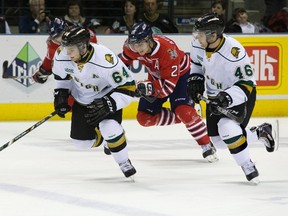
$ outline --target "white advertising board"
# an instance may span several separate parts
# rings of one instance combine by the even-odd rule
[[[4,61],[8,61],[8,70],[10,71],[10,75],[17,76],[31,76],[35,70],[41,63],[46,54],[46,42],[47,36],[45,35],[1,35],[0,40],[1,47],[0,58],[0,64],[2,65]],[[53,101],[53,96],[54,82],[52,77],[43,85],[35,83],[32,79],[3,79],[1,75],[0,82],[0,103],[44,103]],[[123,44],[127,36],[119,35],[102,35],[97,36],[98,42],[108,47],[117,54],[121,53]],[[177,36],[175,35],[170,38],[177,40],[178,46],[188,52],[189,52],[189,44],[190,36]],[[134,62],[132,70],[136,80],[145,79],[146,75],[143,67],[136,62]]]

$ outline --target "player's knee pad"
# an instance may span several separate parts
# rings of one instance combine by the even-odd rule
[[[116,121],[112,119],[108,119],[100,122],[99,127],[100,130],[102,135],[106,141],[109,148],[111,152],[118,152],[125,148],[127,144],[125,134],[122,126]]]
[[[236,154],[240,152],[246,148],[247,146],[246,136],[244,134],[242,129],[240,125],[234,121],[228,118],[222,118],[218,123],[218,131],[221,138],[226,144],[229,150],[232,154]]]
[[[72,139],[72,142],[77,149],[81,150],[85,150],[90,149],[93,145],[95,141],[95,139],[93,140],[82,140]]]
[[[116,120],[110,119],[106,119],[102,121],[101,121],[99,125],[99,129],[103,137],[106,141],[110,139],[113,139],[123,133],[124,130],[123,129],[122,125],[117,122]]]
[[[201,118],[197,113],[195,109],[191,106],[185,105],[180,105],[175,108],[175,113],[176,115],[180,120],[182,122],[185,124],[191,124],[192,122],[196,122],[200,120]]]

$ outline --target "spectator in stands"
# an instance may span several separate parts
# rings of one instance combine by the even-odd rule
[[[128,34],[129,31],[135,22],[136,23],[138,20],[138,16],[139,10],[137,0],[124,0],[123,3],[123,10],[124,14],[121,18],[114,21],[112,25],[105,30],[105,33],[109,34],[110,33],[117,33]]]
[[[268,21],[267,26],[272,32],[288,32],[288,7],[284,7],[284,8],[278,11],[274,14],[272,15]]]
[[[66,15],[62,18],[70,25],[74,25],[81,26],[85,28],[88,28],[94,31],[96,30],[94,29],[100,25],[100,23],[95,19],[90,19],[84,16],[83,11],[82,5],[80,1],[78,0],[69,0],[66,6]]]
[[[245,8],[235,8],[231,19],[226,25],[225,29],[225,33],[258,33],[269,32],[271,31],[264,26],[259,23],[253,23],[249,22],[249,17],[247,12]]]
[[[19,33],[48,33],[48,24],[50,20],[49,13],[45,9],[45,0],[29,0],[29,5],[30,11],[25,15],[20,17],[19,24]]]
[[[227,20],[226,19],[226,8],[227,2],[224,0],[214,0],[212,3],[211,8],[211,12],[216,13],[220,16],[221,16],[225,24]]]
[[[7,21],[6,20],[5,16],[0,16],[0,33],[11,34],[10,28]]]
[[[178,30],[168,16],[159,13],[158,8],[159,4],[158,4],[157,0],[145,0],[143,1],[144,5],[144,12],[141,18],[143,21],[151,26],[153,33],[178,33]]]
[[[269,20],[272,16],[273,15],[284,8],[285,7],[287,7],[288,1],[286,0],[265,0],[266,9],[265,12],[264,17],[262,19],[263,24],[268,27],[268,22]]]

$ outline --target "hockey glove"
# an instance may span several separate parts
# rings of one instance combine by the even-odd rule
[[[218,94],[215,98],[210,100],[211,101],[208,105],[208,109],[211,110],[209,111],[215,115],[217,115],[222,114],[218,111],[217,107],[219,107],[226,108],[232,104],[232,99],[230,95],[224,91],[223,91],[219,93]]]
[[[155,91],[154,88],[153,83],[151,81],[145,80],[147,81],[139,81],[137,84],[136,92],[136,96],[149,96],[153,95]]]
[[[52,73],[50,73],[46,71],[40,66],[40,68],[36,70],[36,71],[32,77],[35,82],[42,84],[46,82],[48,78],[48,76]]]
[[[70,94],[68,89],[55,89],[54,92],[54,107],[55,111],[57,111],[58,116],[62,117],[60,118],[65,118],[65,114],[70,111],[71,107],[68,104],[68,98]]]
[[[102,98],[98,99],[95,99],[92,103],[87,106],[87,110],[85,114],[84,115],[88,124],[93,126],[97,126],[105,117],[112,113],[116,112],[117,107],[115,101],[111,96],[107,95]]]
[[[205,90],[204,81],[205,83],[205,77],[203,75],[199,74],[191,74],[188,79],[187,82],[188,82],[187,87],[187,93],[190,98],[196,103],[199,103],[200,101],[198,97],[198,94],[203,95],[203,94]]]

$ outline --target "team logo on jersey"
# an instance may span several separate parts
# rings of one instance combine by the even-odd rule
[[[8,78],[14,78],[15,81],[27,87],[31,86],[35,83],[33,79],[29,79],[29,77],[31,78],[37,68],[39,68],[42,63],[42,60],[30,44],[27,42],[14,59],[8,67],[8,61],[6,66],[7,66],[3,72],[3,77]],[[19,79],[15,78],[19,77]]]
[[[114,64],[114,59],[111,54],[105,54],[105,60],[112,64],[113,66]]]
[[[240,52],[240,48],[236,47],[232,47],[231,52],[232,56],[233,55],[237,60]]]
[[[170,54],[170,58],[172,59],[176,59],[178,56],[178,54],[176,50],[169,49],[166,51]]]
[[[59,54],[62,50],[61,46],[60,46],[56,49],[58,56]]]

